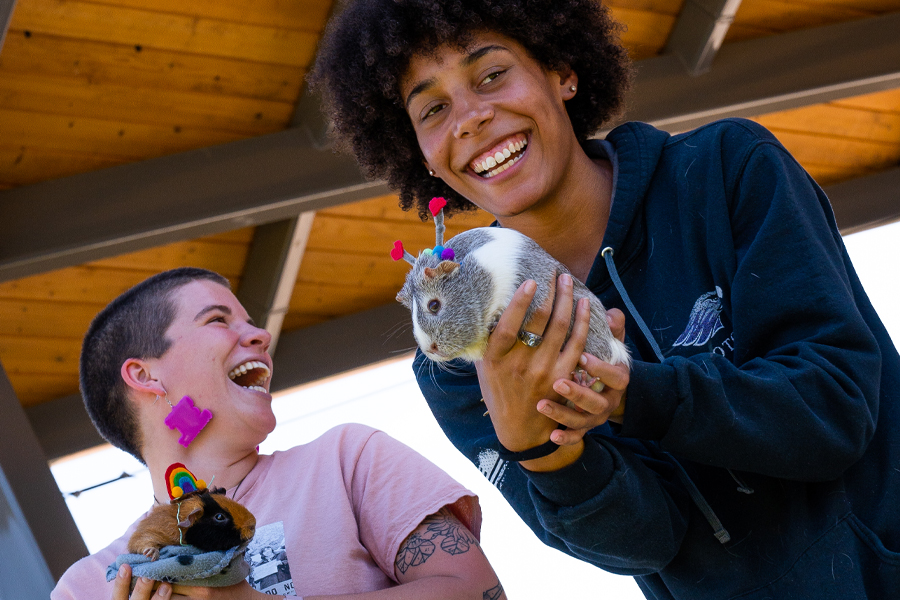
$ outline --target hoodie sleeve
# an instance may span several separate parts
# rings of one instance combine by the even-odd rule
[[[716,285],[726,289],[726,312],[733,326],[733,357],[708,352],[667,358],[661,363],[635,362],[630,385],[622,435],[658,441],[662,449],[700,463],[800,481],[834,480],[861,457],[873,435],[878,415],[881,353],[870,326],[880,327],[851,265],[824,193],[770,133],[744,125],[740,127],[746,140],[724,163],[725,198],[703,201],[713,205],[703,216],[727,214],[731,223],[719,221],[710,226],[708,237],[716,236],[716,252],[707,249],[709,268]]]
[[[670,463],[654,456],[653,449],[629,440],[617,440],[607,425],[586,437],[586,448],[580,460],[566,468],[552,473],[533,473],[499,458],[497,451],[499,445],[489,418],[485,414],[477,378],[472,365],[454,364],[450,369],[437,369],[419,352],[413,365],[420,387],[438,422],[450,440],[496,486],[519,515],[543,543],[617,574],[638,575],[656,572],[669,563],[677,552],[687,527],[689,500],[672,481],[677,477]]]

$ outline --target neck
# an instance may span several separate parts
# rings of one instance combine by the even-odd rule
[[[197,478],[205,481],[209,487],[236,488],[258,462],[258,455],[255,448],[243,453],[229,453],[202,447],[194,448],[184,448],[176,444],[177,448],[171,448],[160,451],[145,453],[145,459],[150,473],[155,498],[161,503],[166,503],[169,497],[165,474],[169,466],[174,463],[184,464]]]
[[[567,266],[575,277],[582,281],[586,280],[595,258],[601,247],[609,216],[612,194],[612,167],[607,160],[592,160],[582,152],[567,179],[567,188],[527,212],[512,216],[497,218],[501,225],[514,229],[532,238],[555,258]]]

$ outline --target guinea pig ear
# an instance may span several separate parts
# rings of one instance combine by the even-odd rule
[[[425,277],[429,279],[441,277],[452,276],[457,274],[460,264],[452,261],[446,260],[440,263],[436,268],[425,268],[424,271]]]
[[[409,289],[407,285],[404,285],[398,293],[396,297],[396,300],[408,308],[411,308]]]
[[[184,528],[188,528],[192,526],[194,522],[202,516],[202,510],[199,508],[194,508],[185,518],[185,519],[178,523],[178,527]]]

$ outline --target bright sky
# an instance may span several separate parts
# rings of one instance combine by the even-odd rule
[[[478,495],[484,512],[482,539],[484,550],[499,576],[510,599],[583,598],[626,600],[643,598],[631,578],[614,576],[542,545],[479,471],[458,453],[446,439],[428,409],[412,376],[410,357],[279,395],[273,403],[279,425],[260,450],[267,453],[312,440],[333,426],[347,422],[359,422],[381,429],[422,453]],[[106,447],[54,463],[52,471],[91,553],[98,550],[117,537],[148,508],[153,499],[148,473],[136,460],[114,448]],[[894,340],[900,341],[900,222],[844,238],[862,283]],[[73,497],[67,493],[120,477],[123,473],[135,475]],[[110,505],[123,507],[118,514],[110,514]]]

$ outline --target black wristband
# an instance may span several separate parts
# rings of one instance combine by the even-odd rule
[[[517,452],[511,451],[506,448],[498,441],[499,449],[498,453],[500,458],[506,461],[513,462],[519,462],[537,459],[548,456],[557,450],[561,446],[550,440],[540,445],[523,451]],[[562,426],[558,429],[565,429],[565,426]]]

